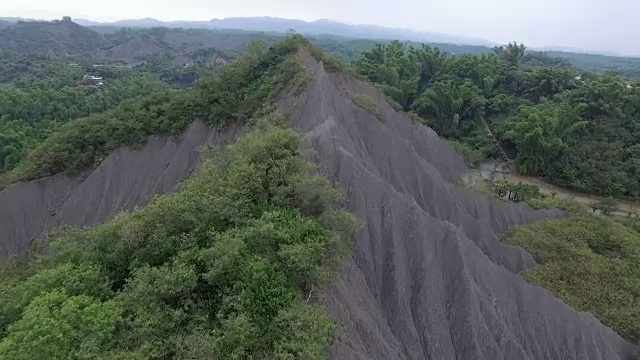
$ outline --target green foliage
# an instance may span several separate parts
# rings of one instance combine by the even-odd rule
[[[379,110],[378,104],[369,96],[365,94],[353,94],[351,98],[354,103],[358,106],[362,108],[370,113],[376,117],[379,121],[385,121],[381,114]]]
[[[521,182],[515,183],[503,180],[501,181],[489,181],[489,187],[491,192],[499,198],[507,197],[510,201],[519,202],[543,198],[540,190],[537,186],[523,183]]]
[[[98,164],[113,150],[124,145],[132,146],[142,143],[149,135],[161,133],[180,134],[191,121],[200,119],[211,125],[221,126],[234,122],[244,122],[293,82],[293,91],[300,91],[309,78],[304,74],[305,68],[289,55],[307,42],[301,36],[293,36],[262,50],[256,48],[254,52],[228,66],[219,74],[211,74],[199,80],[196,88],[182,91],[156,91],[144,97],[133,99],[110,111],[65,123],[30,152],[35,142],[21,123],[9,122],[16,130],[0,138],[9,144],[4,146],[6,167],[16,167],[0,179],[0,187],[16,181],[34,179],[66,171],[77,171]]]
[[[565,198],[563,197],[543,195],[542,197],[538,197],[532,198],[526,200],[527,205],[535,209],[560,209],[565,211],[569,213],[583,213],[588,211],[588,207],[585,205],[578,202],[571,198]]]
[[[291,80],[290,83],[291,88],[294,95],[298,95],[304,91],[313,79],[313,77],[303,64],[298,58],[294,57],[290,57],[285,60],[284,67],[295,73],[295,74]]]
[[[168,86],[143,71],[125,70],[106,80],[106,84],[100,88],[78,86],[82,78],[82,69],[65,67],[43,79],[27,81],[14,86],[0,87],[0,172],[6,172],[12,169],[32,150],[60,126],[74,119],[101,113],[114,107],[129,99],[142,95],[166,90]]]
[[[3,358],[46,359],[106,358],[119,359],[157,358],[170,359],[252,358],[285,359],[324,359],[332,338],[333,324],[313,295],[314,289],[332,279],[346,253],[346,245],[357,226],[353,216],[337,209],[342,196],[327,180],[315,174],[316,168],[305,161],[299,147],[300,136],[293,131],[268,125],[279,120],[277,114],[258,122],[255,130],[234,144],[207,155],[198,173],[181,184],[177,192],[155,199],[147,206],[117,217],[108,223],[89,229],[64,231],[49,238],[50,255],[28,261],[31,271],[3,272],[0,284],[3,302],[0,306],[0,318],[6,331],[0,335],[0,354]],[[24,263],[9,262],[23,269]]]
[[[570,213],[569,217],[542,221],[534,224],[518,226],[505,238],[507,242],[520,246],[534,255],[540,265],[525,272],[524,276],[528,281],[548,289],[565,302],[577,310],[591,312],[603,322],[628,339],[636,342],[640,337],[640,308],[637,301],[640,297],[640,233],[604,217],[590,215],[584,211]]]
[[[635,231],[640,234],[640,218],[636,218],[629,221],[628,220],[627,226]]]
[[[45,56],[19,54],[8,51],[0,51],[0,84],[20,82],[30,78],[47,76],[51,71],[51,69],[62,66],[63,61]]]
[[[589,122],[581,120],[580,114],[586,106],[577,106],[573,107],[566,103],[550,102],[545,102],[539,105],[521,108],[517,117],[508,120],[503,126],[504,137],[514,142],[518,149],[516,163],[520,172],[524,174],[545,174],[550,168],[550,163],[562,156],[569,147],[566,143],[570,137],[587,126]]]
[[[640,193],[640,83],[636,80],[610,75],[580,74],[561,61],[556,61],[543,53],[527,52],[524,45],[514,43],[494,49],[493,53],[453,55],[425,45],[415,46],[394,41],[373,46],[354,62],[355,69],[406,111],[413,111],[440,135],[482,150],[488,156],[507,154],[515,159],[518,170],[524,174],[544,177],[552,183],[575,190],[606,196],[639,198]],[[491,137],[489,132],[497,136],[497,143]],[[504,152],[496,149],[498,143]]]
[[[618,200],[612,197],[605,197],[607,198],[602,198],[599,202],[593,205],[594,212],[595,210],[599,210],[601,211],[603,215],[608,215],[612,213],[617,210],[619,204]]]
[[[325,70],[331,73],[341,73],[345,72],[347,67],[343,60],[337,57],[327,54],[318,47],[309,47],[311,55],[317,60],[322,62]]]
[[[7,359],[25,360],[42,359],[90,359],[99,356],[101,349],[112,337],[119,315],[119,310],[114,302],[101,302],[89,296],[84,295],[74,296],[69,296],[63,292],[55,290],[39,296],[29,303],[23,313],[21,318],[10,326],[8,335],[0,341],[0,357]]]
[[[513,42],[512,43],[494,48],[494,53],[500,58],[511,66],[516,67],[521,67],[525,54],[526,48],[524,44],[520,44]]]
[[[436,82],[417,99],[413,106],[416,111],[428,120],[428,124],[434,128],[438,133],[446,137],[453,137],[466,128],[472,127],[478,123],[483,114],[484,99],[480,93],[479,89],[470,83],[466,83],[459,86],[453,84],[453,82]]]
[[[446,143],[450,146],[454,148],[464,159],[467,166],[474,168],[480,165],[481,162],[486,159],[486,156],[482,150],[473,147],[465,143],[459,141],[453,140],[447,140]]]

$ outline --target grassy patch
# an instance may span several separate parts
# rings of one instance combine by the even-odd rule
[[[295,57],[290,57],[285,60],[285,67],[290,67],[295,74],[292,78],[290,84],[292,91],[294,95],[298,95],[302,93],[313,79],[312,75],[305,67],[301,60]]]
[[[445,142],[450,146],[454,148],[459,154],[463,156],[465,162],[469,167],[474,168],[478,167],[482,161],[486,159],[486,157],[483,150],[475,148],[463,142],[451,139],[445,140]]]
[[[345,62],[341,59],[337,57],[327,54],[322,50],[316,47],[310,47],[310,52],[311,56],[317,60],[322,62],[325,70],[331,73],[343,73],[347,71],[347,66]]]
[[[370,113],[376,117],[379,121],[385,121],[381,114],[379,110],[378,104],[369,96],[364,94],[354,94],[352,97],[352,101],[358,106],[362,108]]]
[[[419,115],[412,111],[410,111],[405,113],[410,119],[416,123],[425,125],[424,124],[427,122],[419,116]]]
[[[616,223],[607,217],[591,215],[584,211],[571,211],[569,217],[547,220],[532,224],[515,227],[505,238],[505,242],[523,247],[535,257],[539,265],[523,274],[528,281],[548,289],[565,302],[577,310],[591,312],[605,324],[611,327],[627,339],[634,341],[640,340],[640,233],[629,227]]]
[[[460,188],[469,190],[473,190],[480,193],[490,195],[494,195],[490,186],[490,182],[486,180],[481,178],[479,174],[477,175],[473,174],[465,178],[461,178],[454,182],[455,185]]]

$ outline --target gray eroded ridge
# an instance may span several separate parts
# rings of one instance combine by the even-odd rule
[[[179,182],[186,178],[197,167],[200,147],[208,143],[223,145],[233,141],[239,129],[233,127],[221,132],[214,130],[200,122],[193,122],[186,131],[179,142],[168,136],[153,136],[139,149],[122,148],[112,153],[95,169],[76,176],[61,174],[28,182],[16,183],[0,191],[0,259],[10,254],[27,252],[31,240],[41,238],[52,230],[62,226],[85,227],[102,223],[122,211],[131,211],[137,206],[146,204],[153,196],[163,194],[173,190]]]
[[[313,76],[309,89],[296,97],[281,97],[279,107],[290,116],[292,125],[304,134],[304,146],[328,178],[343,188],[347,196],[346,207],[361,219],[363,230],[354,237],[353,251],[340,278],[321,295],[339,326],[329,358],[340,360],[631,360],[638,350],[591,315],[573,310],[544,290],[526,283],[517,273],[536,264],[531,256],[521,249],[498,242],[498,235],[510,226],[562,215],[560,211],[534,211],[523,205],[498,203],[489,197],[458,188],[452,183],[468,171],[462,159],[430,129],[393,110],[373,87],[347,76],[326,73],[322,65],[308,56],[300,55]],[[123,148],[111,154],[95,169],[73,177],[62,174],[30,182],[11,185],[0,192],[0,258],[27,250],[29,242],[60,226],[90,226],[104,222],[118,213],[146,203],[153,196],[171,191],[197,167],[199,148],[205,144],[225,145],[233,141],[242,129],[231,127],[220,132],[194,121],[179,142],[164,136],[155,136],[139,149]],[[381,120],[353,103],[350,97],[363,93],[376,101]]]

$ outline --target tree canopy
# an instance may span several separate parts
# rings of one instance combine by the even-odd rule
[[[487,157],[498,156],[498,150],[489,137],[497,136],[500,146],[511,154],[519,171],[525,174],[545,177],[550,182],[579,191],[607,196],[640,198],[640,186],[638,148],[640,144],[640,81],[613,74],[596,75],[577,71],[543,53],[528,53],[524,45],[514,43],[495,48],[493,54],[472,55],[468,54],[452,55],[428,46],[413,47],[397,42],[377,45],[354,62],[355,70],[375,84],[392,100],[400,105],[405,111],[414,112],[442,136],[466,145]]]
[[[314,174],[315,168],[304,161],[299,149],[299,136],[295,131],[268,126],[278,120],[260,121],[256,130],[226,149],[216,151],[207,158],[196,176],[183,183],[177,192],[154,200],[150,205],[93,228],[81,230],[69,230],[50,236],[46,241],[51,248],[48,254],[32,252],[26,260],[8,259],[0,264],[0,293],[4,294],[0,308],[0,358],[15,359],[145,359],[152,358],[175,359],[249,358],[260,359],[324,359],[332,337],[333,324],[313,295],[314,289],[329,280],[337,270],[356,225],[355,217],[338,209],[340,192],[332,188],[327,180]]]

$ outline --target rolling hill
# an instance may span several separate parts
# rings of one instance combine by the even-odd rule
[[[140,63],[145,57],[158,52],[171,53],[187,62],[195,51],[213,48],[220,50],[239,49],[252,38],[260,38],[269,42],[281,37],[291,29],[309,36],[316,45],[329,52],[350,59],[357,57],[362,51],[371,49],[378,43],[398,39],[418,46],[423,43],[438,47],[445,52],[457,54],[464,53],[477,54],[492,53],[494,44],[486,41],[431,33],[421,33],[407,30],[365,25],[349,25],[328,20],[320,20],[313,22],[274,18],[232,18],[202,22],[177,21],[165,22],[153,19],[124,20],[113,23],[101,23],[79,19],[75,23],[59,21],[47,22],[3,17],[0,21],[0,50],[7,50],[19,53],[31,53],[45,55],[75,55],[91,53],[108,60],[117,60],[132,64]],[[549,50],[548,55],[561,59],[580,70],[593,72],[616,71],[628,76],[640,77],[640,58],[622,57]],[[121,29],[129,29],[129,35],[123,38],[116,36]]]
[[[81,25],[94,26],[143,27],[141,28],[159,27],[182,28],[231,29],[286,33],[291,30],[307,35],[336,35],[355,38],[384,39],[391,40],[395,39],[425,42],[447,43],[492,46],[497,44],[485,40],[468,37],[426,32],[419,32],[407,29],[391,28],[373,25],[353,25],[325,19],[309,22],[299,20],[268,17],[239,17],[235,18],[215,19],[208,21],[173,21],[165,22],[150,18],[141,19],[123,20],[111,23],[97,23],[92,21],[80,19],[75,20]]]
[[[31,22],[18,22],[0,29],[0,50],[5,50],[23,54],[53,55],[53,56],[76,55],[85,54],[110,45],[109,41],[99,34],[91,30],[70,21],[63,21],[45,22],[33,21]]]

